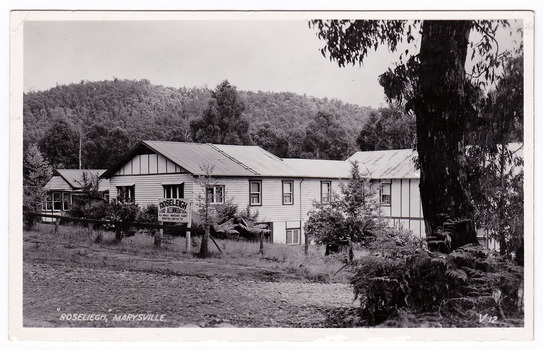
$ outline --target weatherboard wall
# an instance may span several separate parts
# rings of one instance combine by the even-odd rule
[[[308,218],[308,214],[321,199],[321,181],[330,181],[332,185],[332,192],[337,194],[341,192],[341,183],[347,180],[325,178],[279,177],[253,177],[235,176],[225,177],[215,176],[209,184],[225,185],[225,199],[237,205],[240,211],[249,208],[252,213],[258,213],[258,222],[273,222],[273,242],[278,243],[286,243],[286,229],[300,228],[301,237],[300,244],[304,243],[304,226]],[[135,202],[141,206],[157,203],[164,195],[163,185],[184,184],[184,197],[192,201],[196,205],[205,198],[204,183],[162,155],[155,154],[137,154],[124,164],[110,179],[110,199],[116,199],[118,186],[134,186]],[[391,205],[381,207],[381,214],[391,226],[400,227],[410,230],[417,236],[424,237],[424,228],[419,191],[419,179],[395,179],[379,180],[374,181],[389,181],[391,185]],[[260,205],[249,205],[249,184],[252,179],[262,181],[262,201]],[[293,181],[293,204],[283,204],[283,181]]]
[[[226,200],[236,204],[239,210],[249,209],[253,214],[258,213],[258,222],[273,222],[273,243],[286,243],[286,233],[287,229],[299,228],[301,233],[300,245],[304,243],[303,227],[307,219],[309,211],[314,208],[315,201],[320,201],[320,191],[321,181],[332,181],[332,192],[339,192],[339,180],[304,178],[266,178],[226,177],[219,177],[212,180],[210,184],[224,186]],[[249,205],[249,184],[251,180],[257,180],[262,182],[262,195],[261,205]],[[294,195],[294,204],[283,204],[283,196],[282,187],[283,181],[293,181]],[[204,184],[198,182],[194,188],[195,192],[193,196],[196,203],[204,201]]]
[[[193,179],[192,175],[179,173],[180,174],[162,174],[140,175],[124,175],[114,176],[110,178],[110,199],[116,199],[117,195],[117,187],[124,186],[134,186],[134,197],[135,203],[143,207],[152,204],[157,204],[159,199],[164,198],[164,192],[163,185],[167,185],[184,184],[184,188],[185,198],[192,200],[193,186],[194,179]]]
[[[381,217],[387,219],[390,226],[410,230],[418,237],[425,237],[424,221],[422,215],[422,208],[419,189],[419,179],[390,179],[391,187],[391,201],[390,205],[381,205]]]
[[[46,190],[68,191],[72,191],[73,189],[61,176],[57,175],[55,175],[49,180],[45,186]]]
[[[140,154],[135,156],[124,164],[114,175],[134,175],[157,174],[180,173],[184,171],[176,164],[159,154]]]

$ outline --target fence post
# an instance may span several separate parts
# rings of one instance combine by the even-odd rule
[[[60,222],[60,218],[56,218],[55,221],[55,234],[58,234]]]
[[[191,220],[189,220],[186,231],[185,236],[186,243],[185,248],[186,252],[189,253],[191,252]]]
[[[154,244],[156,247],[161,248],[163,237],[163,228],[161,227],[155,235],[155,239]],[[158,222],[160,223],[158,224],[163,225],[163,222],[161,221]]]

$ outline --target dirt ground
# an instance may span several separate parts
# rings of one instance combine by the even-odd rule
[[[28,327],[323,327],[327,312],[333,309],[354,306],[352,288],[346,283],[319,283],[302,280],[297,276],[284,271],[267,268],[244,266],[215,261],[202,260],[187,256],[178,258],[136,257],[129,253],[113,252],[103,245],[56,244],[46,237],[32,237],[24,240],[23,285],[23,326]]]

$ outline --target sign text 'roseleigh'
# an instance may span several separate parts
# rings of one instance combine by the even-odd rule
[[[160,199],[158,202],[158,221],[163,222],[190,223],[190,202],[185,199]]]

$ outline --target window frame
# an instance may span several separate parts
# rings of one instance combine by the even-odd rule
[[[163,197],[166,199],[180,199],[184,198],[184,183],[181,183],[177,184],[162,184],[163,188]],[[174,197],[173,192],[174,188],[176,193]]]
[[[53,211],[53,207],[52,202],[53,195],[51,194],[54,192],[49,192],[46,194],[45,209],[47,211]]]
[[[331,202],[332,198],[332,181],[328,180],[323,180],[322,182],[321,180],[320,193],[320,200],[321,204],[328,204]],[[328,188],[327,201],[325,201],[323,200],[324,196],[323,187],[324,184],[328,184]]]
[[[294,205],[294,180],[282,180],[281,184],[282,188],[282,204],[285,205]],[[285,184],[290,184],[291,190],[290,192],[285,192]],[[285,201],[285,197],[288,193],[290,196],[290,202]]]
[[[262,184],[262,180],[249,180],[249,205],[252,206],[262,206],[263,198],[263,196],[262,191],[263,193]],[[257,192],[253,192],[252,189],[252,185],[253,183],[257,183],[259,187],[259,191]],[[252,197],[254,196],[256,195],[258,199],[258,203],[253,203],[252,201]]]
[[[208,204],[224,204],[226,195],[225,194],[225,185],[207,185],[205,189],[205,194],[208,199]],[[222,191],[222,196],[221,201],[217,201],[217,188],[220,188]],[[210,194],[210,189],[211,191],[211,197]]]
[[[46,193],[45,204],[42,208],[42,210],[49,211],[67,211],[71,209],[73,203],[72,196],[72,192],[60,191],[51,191]]]
[[[299,228],[286,228],[286,237],[285,243],[288,245],[300,245],[301,243],[301,229]],[[290,231],[291,241],[292,242],[289,242],[289,233]],[[294,237],[296,237],[297,238],[297,242],[294,242]],[[296,232],[296,234],[293,233]]]
[[[55,211],[62,211],[62,204],[63,206],[62,197],[62,192],[58,192],[52,192],[52,210]],[[56,198],[57,196],[55,195],[58,195],[58,201],[57,198]],[[57,206],[58,203],[58,208]]]
[[[392,182],[390,181],[382,181],[380,182],[379,193],[379,201],[380,205],[386,207],[390,207],[392,202],[392,195],[391,197],[392,191]],[[389,189],[388,194],[384,194],[383,192],[384,185],[387,185]],[[388,198],[387,200],[383,200],[384,196],[387,196]]]
[[[128,203],[135,203],[135,185],[119,185],[121,186],[116,186],[117,192],[117,201],[120,201]],[[127,195],[126,198],[119,198],[122,193],[123,189],[127,190],[128,197]]]
[[[62,200],[62,210],[64,211],[68,211],[71,209],[72,205],[72,196],[70,192],[62,192],[61,196]],[[66,202],[66,198],[68,199]],[[67,203],[67,207],[66,205]]]

